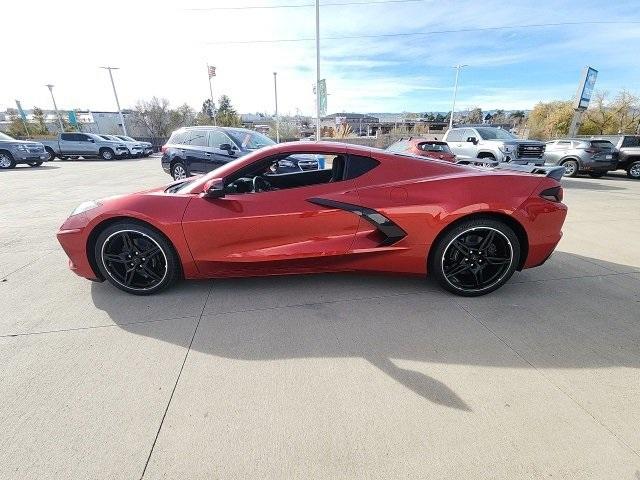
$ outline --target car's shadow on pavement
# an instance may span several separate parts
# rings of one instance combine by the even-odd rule
[[[215,356],[238,360],[261,361],[307,358],[362,358],[413,392],[434,403],[465,411],[472,410],[451,386],[425,372],[441,371],[428,364],[470,365],[494,368],[532,368],[567,369],[629,366],[640,367],[637,346],[640,342],[639,302],[630,305],[629,298],[638,298],[640,278],[622,274],[637,269],[558,251],[544,267],[516,274],[503,288],[487,296],[470,299],[453,296],[423,278],[412,278],[360,275],[315,275],[215,280],[207,282],[183,282],[170,291],[151,297],[135,297],[122,293],[106,283],[92,285],[92,298],[96,307],[107,312],[117,325],[133,333],[152,336],[164,341],[175,342],[175,337],[162,338],[163,329],[145,329],[135,322],[135,311],[155,302],[173,302],[199,289],[210,291],[191,349]]]
[[[10,169],[0,169],[0,172],[7,171],[5,172],[28,171],[32,171],[51,170],[60,168],[59,166],[51,165],[42,165],[38,167],[32,167],[28,165],[24,164],[17,164],[14,168]]]

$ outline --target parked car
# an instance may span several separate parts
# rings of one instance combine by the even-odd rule
[[[261,148],[275,144],[273,140],[256,131],[240,128],[216,127],[202,126],[204,127],[186,127],[173,132],[169,140],[162,148],[162,157],[161,162],[163,169],[175,179],[182,179],[195,174],[206,173],[227,163]],[[318,160],[311,155],[302,155],[283,160],[276,165],[277,173],[283,173],[318,169]]]
[[[616,170],[618,154],[614,146],[610,141],[605,140],[572,139],[558,139],[546,143],[545,154],[544,159],[546,164],[562,165],[565,169],[565,176],[570,177],[574,177],[580,173],[587,173],[593,178],[599,178],[606,174],[607,171]]]
[[[478,158],[501,162],[510,162],[518,164],[525,164],[532,163],[536,165],[544,165],[543,157],[545,147],[544,143],[533,140],[521,140],[506,130],[500,128],[488,126],[458,126],[447,131],[443,139],[449,146],[458,159]]]
[[[139,143],[134,141],[132,142],[123,140],[117,136],[113,135],[103,135],[99,135],[106,140],[109,140],[117,142],[124,142],[124,143],[128,150],[128,157],[135,158],[142,157],[144,153],[144,147]]]
[[[443,141],[431,140],[424,138],[416,138],[410,137],[406,139],[401,139],[387,147],[388,151],[400,153],[404,152],[419,156],[421,156],[443,160],[452,162],[456,162],[456,157],[452,152],[447,143]]]
[[[123,135],[116,135],[114,136],[126,142],[133,142],[141,144],[143,148],[143,156],[146,157],[150,155],[154,152],[154,148],[152,143],[144,141],[139,141],[129,136]]]
[[[33,167],[38,167],[49,158],[42,143],[30,141],[23,141],[14,139],[8,135],[0,132],[0,169],[9,169],[13,168],[18,164],[27,164]]]
[[[63,159],[70,156],[80,156],[86,158],[96,157],[105,160],[110,160],[127,156],[129,151],[124,142],[105,139],[96,134],[86,133],[77,133],[62,133],[58,134],[58,138],[54,140],[39,140],[44,146],[50,160],[56,157]]]
[[[613,135],[609,136],[595,136],[591,139],[598,140],[608,140],[615,146],[618,152],[618,159],[617,168],[626,171],[628,177],[635,179],[640,179],[640,135]]]
[[[273,145],[226,164],[199,178],[183,179],[156,189],[81,203],[60,228],[57,237],[70,259],[70,268],[80,276],[99,281],[106,280],[127,293],[146,295],[162,290],[182,277],[189,279],[342,271],[384,272],[414,275],[431,275],[445,289],[462,296],[479,296],[500,288],[517,270],[543,265],[558,244],[568,208],[562,202],[562,167],[541,167],[500,163],[492,169],[422,159],[359,146],[330,142],[291,142]],[[321,156],[325,161],[325,169],[274,174],[272,168],[284,159],[303,155]]]

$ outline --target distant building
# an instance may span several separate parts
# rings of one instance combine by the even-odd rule
[[[378,117],[376,117],[364,114],[352,113],[336,113],[321,117],[321,127],[335,129],[341,125],[349,125],[353,133],[357,135],[375,135],[377,130],[380,128],[380,121]]]

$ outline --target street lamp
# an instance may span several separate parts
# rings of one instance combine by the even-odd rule
[[[63,126],[62,119],[58,110],[55,99],[53,93],[53,89],[54,85],[50,84],[46,84],[48,85],[44,85],[49,89],[52,99],[55,111],[59,122],[60,130],[61,133],[65,131]]]
[[[277,72],[273,72],[274,80],[274,88],[275,106],[275,110],[276,132],[276,142],[278,143],[280,142],[279,125],[278,106],[277,85]]]
[[[319,94],[320,96],[320,49],[319,26],[319,0],[315,0],[316,26],[316,140],[319,141],[321,136],[320,121],[320,110],[321,108]]]
[[[453,67],[456,69],[455,81],[454,86],[453,99],[451,113],[449,121],[449,129],[451,129],[453,125],[453,118],[455,110],[456,97],[457,95],[458,83],[459,73],[461,68],[468,67],[468,65],[460,64],[459,64]]]
[[[124,135],[128,136],[125,123],[123,115],[120,106],[115,85],[112,74],[112,70],[118,70],[120,67],[114,67],[108,66],[106,67],[100,67],[100,68],[108,70],[113,89],[116,102],[121,122]]]

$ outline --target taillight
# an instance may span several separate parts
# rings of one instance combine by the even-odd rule
[[[561,202],[563,199],[563,190],[561,186],[556,187],[548,188],[539,193],[540,197],[553,202]]]
[[[587,148],[586,147],[585,152],[593,154],[600,152],[600,150],[596,148]]]
[[[168,146],[165,145],[161,146],[161,153],[165,153],[165,152],[167,148],[167,147]]]

